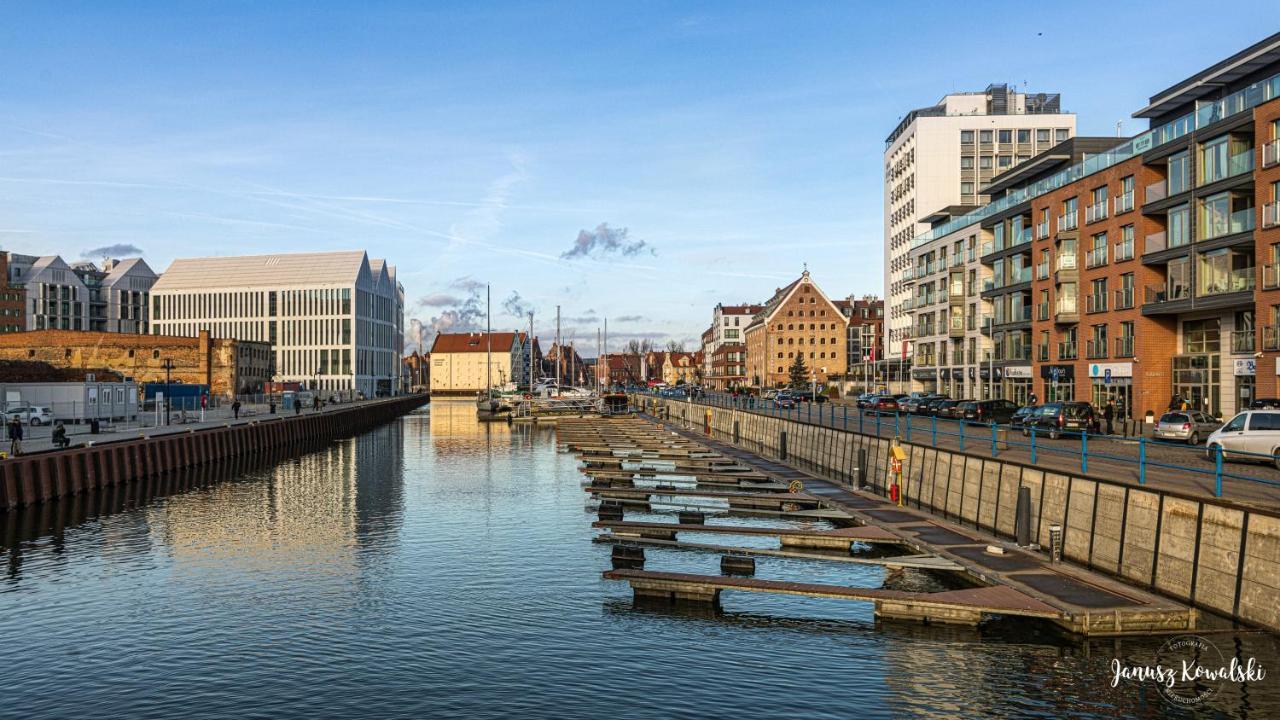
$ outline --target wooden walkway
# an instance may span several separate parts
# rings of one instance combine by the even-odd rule
[[[776,508],[794,507],[797,499],[846,514],[856,525],[834,530],[815,530],[601,520],[595,524],[607,542],[646,544],[730,553],[752,550],[677,540],[678,533],[778,536],[782,550],[766,549],[759,554],[803,553],[796,547],[848,553],[854,541],[906,549],[902,567],[958,570],[982,587],[927,593],[620,568],[605,572],[606,579],[630,582],[638,598],[718,603],[721,591],[766,592],[874,602],[877,617],[948,623],[975,624],[990,616],[1015,615],[1047,619],[1072,632],[1088,636],[1103,636],[1181,632],[1197,628],[1196,610],[1082,569],[1051,563],[1042,554],[1023,551],[1003,541],[916,510],[895,507],[876,495],[860,492],[686,430],[662,426],[647,419],[585,420],[581,424],[622,425],[617,428],[584,428],[562,425],[562,448],[590,447],[590,463],[617,462],[604,477],[608,483],[634,481],[642,471],[622,466],[623,456],[614,454],[612,442],[630,448],[679,447],[663,462],[696,466],[705,474],[729,466],[769,485],[744,485],[741,492],[680,488],[588,487],[588,493],[618,502],[645,502],[654,496],[714,498],[731,502],[767,503]],[[803,493],[785,491],[796,479],[803,483]],[[583,469],[595,479],[602,469],[590,466]],[[1003,552],[990,553],[987,546],[999,546]],[[659,473],[686,474],[660,469]]]

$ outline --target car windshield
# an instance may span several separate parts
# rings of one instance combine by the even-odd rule
[[[1165,413],[1160,419],[1160,424],[1183,424],[1190,421],[1188,416],[1178,413]]]

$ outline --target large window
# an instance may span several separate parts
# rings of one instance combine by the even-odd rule
[[[1200,254],[1198,258],[1198,294],[1203,295],[1211,295],[1234,292],[1241,292],[1253,289],[1254,270],[1252,253],[1233,252],[1229,247]]]
[[[1202,185],[1223,179],[1228,176],[1229,139],[1225,135],[1200,145],[1200,184]]]
[[[1172,248],[1186,245],[1191,242],[1191,235],[1189,225],[1189,206],[1182,205],[1169,210],[1167,221],[1167,247]]]
[[[1191,277],[1190,268],[1190,258],[1182,257],[1170,261],[1168,265],[1167,295],[1165,300],[1176,300],[1189,298]]]
[[[1168,194],[1173,195],[1190,189],[1189,156],[1186,151],[1169,157],[1168,170]]]
[[[1218,317],[1201,320],[1183,321],[1183,353],[1190,354],[1218,353],[1220,349],[1220,331]]]

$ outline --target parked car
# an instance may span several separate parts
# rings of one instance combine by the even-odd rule
[[[934,415],[940,418],[949,419],[955,419],[959,417],[959,408],[963,403],[972,401],[966,400],[959,400],[950,399],[940,402],[934,409]]]
[[[879,395],[868,405],[868,409],[879,412],[894,413],[899,411],[900,407],[896,397],[889,395]]]
[[[927,416],[936,416],[938,410],[942,404],[951,399],[944,395],[940,395],[920,403],[919,410],[919,414]]]
[[[763,399],[770,400],[775,399],[779,393],[779,389],[768,389],[763,392],[762,397]]]
[[[1011,401],[1000,399],[994,400],[972,401],[962,403],[957,414],[966,421],[984,424],[995,422],[999,424],[1009,423],[1018,406]]]
[[[936,396],[931,394],[929,395],[914,395],[909,397],[904,401],[900,402],[900,407],[903,412],[911,414],[921,414],[921,407]]]
[[[1261,399],[1256,399],[1250,404],[1248,409],[1253,410],[1280,410],[1280,399],[1272,398],[1259,398]]]
[[[11,422],[13,418],[17,417],[21,422],[34,426],[44,425],[52,423],[54,419],[53,413],[46,407],[38,406],[21,406],[23,407],[11,408],[5,412],[5,422]]]
[[[867,392],[858,395],[855,402],[858,408],[866,408],[871,400],[878,396],[874,393]]]
[[[1031,428],[1039,434],[1047,434],[1050,439],[1056,439],[1065,433],[1097,432],[1100,425],[1100,416],[1090,403],[1080,402],[1056,402],[1042,405],[1038,413],[1024,422],[1023,433],[1028,435]]]
[[[804,402],[816,402],[820,404],[828,401],[828,398],[820,392],[815,395],[811,390],[797,390],[790,393],[797,401]]]
[[[1221,448],[1224,459],[1249,459],[1270,461],[1280,468],[1280,412],[1250,410],[1238,414],[1220,428],[1209,435],[1206,445],[1206,458],[1211,461],[1215,460],[1217,449]]]
[[[1033,416],[1040,411],[1040,405],[1029,405],[1018,408],[1009,419],[1010,430],[1022,430],[1024,435],[1029,434],[1026,429],[1026,422],[1028,418]]]
[[[773,399],[774,407],[782,409],[789,409],[797,407],[797,401],[792,395],[786,392],[778,392]]]
[[[1171,440],[1185,442],[1190,445],[1199,445],[1201,437],[1207,437],[1223,425],[1212,416],[1198,411],[1165,412],[1160,418],[1153,432],[1153,437],[1162,440]]]

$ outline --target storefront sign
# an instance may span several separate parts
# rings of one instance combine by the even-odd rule
[[[1130,378],[1133,376],[1132,367],[1132,363],[1094,363],[1089,365],[1089,378]]]
[[[1047,379],[1055,382],[1070,381],[1074,379],[1074,365],[1040,365],[1040,378]]]
[[[936,379],[936,370],[931,368],[914,368],[911,372],[912,379],[923,380],[932,380]]]
[[[1256,373],[1256,361],[1250,357],[1245,359],[1238,359],[1234,360],[1234,376],[1254,376]]]
[[[979,368],[979,375],[982,380],[990,380],[990,370],[994,370],[995,381],[996,379],[998,381],[1002,379],[1002,375],[1005,368],[999,367],[989,368],[985,366]]]
[[[1004,377],[1007,379],[1032,379],[1032,368],[1029,366],[1010,366],[1004,368]]]

